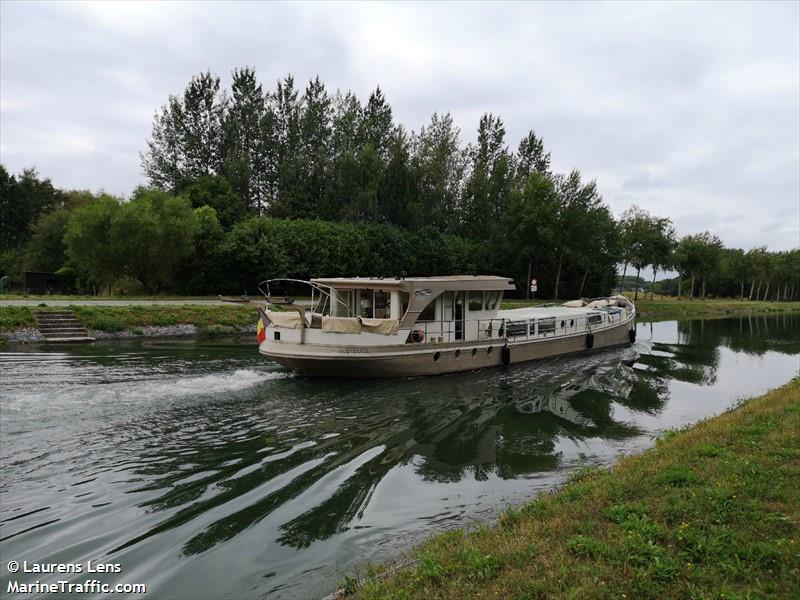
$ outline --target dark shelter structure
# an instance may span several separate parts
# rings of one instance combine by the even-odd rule
[[[68,292],[64,283],[60,277],[56,273],[34,272],[23,272],[23,292],[26,294],[62,294]]]

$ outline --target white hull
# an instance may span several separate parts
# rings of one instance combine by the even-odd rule
[[[634,340],[634,317],[632,312],[629,317],[619,322],[587,331],[577,331],[549,337],[497,339],[417,344],[397,343],[399,339],[405,340],[409,330],[399,331],[393,344],[365,345],[364,333],[354,337],[360,339],[346,345],[323,345],[283,341],[276,343],[268,339],[260,344],[259,351],[264,355],[289,368],[307,374],[336,377],[367,378],[406,377],[443,374],[518,363],[561,355],[585,352],[629,344]]]

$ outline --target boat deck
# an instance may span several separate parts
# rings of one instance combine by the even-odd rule
[[[567,317],[586,316],[592,314],[598,314],[605,311],[609,308],[613,308],[617,311],[624,311],[624,308],[608,307],[597,308],[581,307],[547,306],[541,306],[537,307],[530,307],[502,310],[498,311],[497,318],[502,319],[516,320],[523,319],[538,319],[552,317]]]

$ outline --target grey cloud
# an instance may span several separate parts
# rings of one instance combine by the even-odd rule
[[[796,3],[423,3],[383,4],[183,3],[97,4],[1,2],[0,9],[0,160],[13,171],[34,164],[58,185],[126,193],[143,181],[138,156],[149,134],[154,111],[182,89],[193,74],[210,68],[227,82],[233,67],[252,65],[267,88],[291,71],[301,85],[318,73],[330,89],[351,89],[364,99],[377,84],[385,90],[397,118],[409,129],[419,130],[434,112],[452,112],[466,142],[473,140],[480,114],[491,111],[503,117],[512,149],[530,128],[542,136],[558,170],[580,168],[585,177],[595,179],[614,212],[620,213],[632,203],[673,218],[680,234],[712,229],[729,245],[789,248],[800,244],[800,6]]]

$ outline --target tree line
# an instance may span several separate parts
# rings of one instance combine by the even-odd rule
[[[230,89],[222,89],[219,77],[206,71],[192,78],[182,94],[171,97],[154,115],[152,134],[140,159],[149,186],[135,189],[129,199],[56,189],[30,169],[14,176],[0,166],[0,209],[3,213],[1,272],[15,275],[24,270],[59,271],[84,291],[132,282],[151,292],[210,293],[244,290],[263,278],[286,276],[375,275],[465,273],[495,273],[513,277],[522,291],[535,276],[542,296],[556,298],[606,294],[616,285],[618,263],[626,269],[678,270],[684,295],[729,294],[733,288],[717,267],[742,254],[757,298],[780,285],[783,296],[796,297],[795,279],[797,252],[773,260],[771,253],[727,250],[709,233],[677,239],[671,222],[634,207],[615,220],[594,181],[585,181],[578,169],[566,174],[553,173],[543,141],[532,130],[511,150],[501,118],[487,113],[480,118],[475,143],[464,144],[450,114],[436,114],[415,133],[394,122],[392,109],[379,87],[362,103],[353,92],[329,92],[317,77],[299,91],[290,75],[268,90],[259,83],[252,68],[234,69]]]

